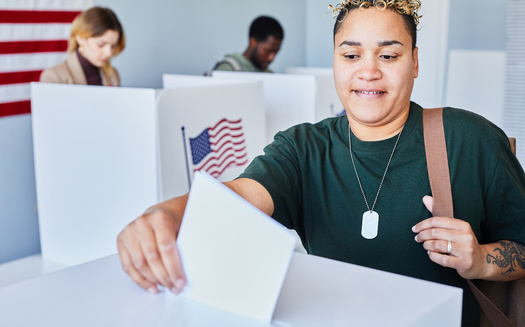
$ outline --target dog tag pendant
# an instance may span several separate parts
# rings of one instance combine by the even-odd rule
[[[363,213],[362,220],[362,228],[361,233],[364,238],[369,239],[373,239],[377,236],[378,232],[378,228],[379,218],[378,213],[374,211],[367,211]]]

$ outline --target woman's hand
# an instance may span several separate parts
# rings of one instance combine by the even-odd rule
[[[484,278],[486,274],[487,264],[485,259],[487,255],[486,250],[483,246],[479,244],[470,224],[462,220],[449,217],[431,217],[415,225],[411,230],[416,234],[415,239],[418,243],[422,243],[424,248],[428,251],[429,257],[432,261],[442,266],[455,269],[463,278],[470,279]],[[433,202],[433,198],[429,196],[424,196],[423,201],[428,210],[432,213]]]
[[[186,283],[186,279],[182,267],[176,241],[182,218],[181,214],[177,215],[174,211],[170,210],[166,205],[161,204],[147,210],[144,214],[128,225],[120,234],[117,239],[119,255],[123,269],[135,283],[152,293],[158,293],[157,285],[162,285],[175,294],[180,293]]]

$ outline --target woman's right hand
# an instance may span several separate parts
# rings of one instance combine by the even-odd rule
[[[118,250],[122,266],[124,270],[137,285],[152,293],[158,293],[158,285],[164,286],[173,293],[177,294],[181,292],[186,283],[186,280],[176,242],[185,205],[187,200],[187,196],[167,201],[149,209],[141,216],[129,224],[119,235],[117,239]],[[184,206],[172,206],[169,201],[177,203],[182,200]],[[176,208],[180,210],[172,210]]]

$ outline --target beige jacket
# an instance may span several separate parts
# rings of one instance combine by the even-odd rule
[[[65,61],[53,67],[45,69],[40,76],[40,82],[51,83],[74,84],[87,85],[87,81],[80,63],[77,56],[76,51],[71,53],[69,53]],[[105,86],[120,86],[120,79],[117,70],[111,66],[109,73],[105,73],[101,70],[101,74],[102,84]]]

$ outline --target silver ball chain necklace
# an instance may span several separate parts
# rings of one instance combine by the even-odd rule
[[[351,139],[351,131],[350,124],[348,128],[349,134],[349,150],[354,170],[364,199],[368,210],[363,213],[362,218],[362,224],[361,233],[364,238],[369,239],[373,239],[377,236],[378,232],[379,218],[379,214],[374,211],[375,206],[386,175],[394,153],[401,135],[402,130],[398,135],[391,154],[389,159],[378,189],[375,199],[371,208],[370,207],[364,192],[356,167],[353,156],[352,152]]]

